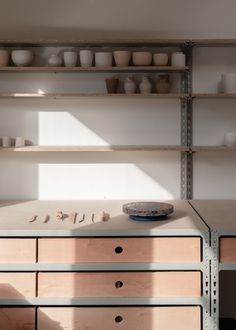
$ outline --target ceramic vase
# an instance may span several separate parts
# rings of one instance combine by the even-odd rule
[[[142,79],[141,83],[139,85],[139,89],[141,94],[150,94],[152,89],[152,85],[147,76],[146,78],[145,75]]]
[[[91,67],[93,63],[93,51],[89,50],[80,50],[80,61],[81,67]]]
[[[61,57],[55,54],[51,55],[48,59],[48,65],[52,67],[58,67],[62,65],[62,61]]]
[[[107,91],[108,94],[112,94],[117,92],[118,85],[119,81],[119,79],[111,78],[107,78],[109,79],[105,79]]]
[[[134,78],[128,77],[125,80],[124,87],[125,93],[128,94],[132,94],[136,92],[136,84],[133,79]]]
[[[169,75],[160,75],[156,84],[156,92],[162,94],[169,93],[170,89],[170,84]]]
[[[68,67],[75,67],[77,63],[77,52],[73,51],[65,51],[63,55],[64,61],[65,66]]]
[[[10,54],[8,50],[0,50],[0,67],[4,67],[9,65]]]

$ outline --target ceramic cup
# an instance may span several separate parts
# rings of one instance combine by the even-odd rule
[[[93,52],[90,50],[80,50],[80,61],[81,67],[91,67],[93,62]]]
[[[236,93],[236,73],[225,73],[227,74],[222,74],[221,85],[222,83],[222,89],[223,93]]]
[[[236,146],[236,132],[234,131],[230,132],[226,132],[224,136],[224,144],[229,147]]]
[[[123,67],[128,66],[129,66],[129,64],[131,57],[131,51],[123,50],[119,50],[121,51],[114,51],[113,54],[115,61],[116,66],[120,67],[125,66]]]
[[[65,66],[68,67],[75,67],[77,63],[77,52],[73,51],[65,51],[63,55],[64,61]]]
[[[154,65],[159,66],[166,66],[168,63],[168,53],[157,53],[153,54],[153,61]]]
[[[11,137],[7,136],[3,136],[2,139],[2,147],[7,148],[11,147]]]
[[[16,137],[15,142],[15,147],[21,147],[25,146],[25,139],[22,137]]]
[[[184,53],[180,52],[176,52],[171,55],[171,65],[177,67],[182,67],[186,65],[186,57]]]
[[[96,52],[95,55],[95,63],[96,67],[111,67],[112,65],[112,53],[110,52]]]

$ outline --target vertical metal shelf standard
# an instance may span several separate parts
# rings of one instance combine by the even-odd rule
[[[181,199],[188,200],[192,199],[193,181],[192,177],[193,169],[192,154],[189,150],[185,152],[181,152]],[[183,146],[192,147],[192,97],[188,97],[181,100],[181,145]],[[186,72],[181,74],[181,93],[186,93],[191,96],[192,90],[192,49],[193,45],[191,42],[187,42],[183,50],[186,55],[186,61],[189,68]]]

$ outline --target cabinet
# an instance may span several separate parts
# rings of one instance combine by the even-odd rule
[[[25,246],[30,247],[30,255],[23,260],[11,257],[8,264],[5,255],[0,255],[0,286],[8,285],[0,291],[0,316],[8,315],[8,308],[19,308],[11,317],[13,323],[19,312],[23,326],[33,330],[34,326],[31,320],[24,319],[21,313],[31,312],[38,329],[45,330],[49,328],[62,329],[82,327],[94,329],[116,329],[118,326],[123,329],[157,329],[205,330],[210,329],[210,294],[209,290],[210,270],[207,255],[207,247],[209,243],[209,235],[208,228],[187,201],[173,201],[175,212],[165,221],[142,223],[136,223],[121,212],[123,201],[8,201],[0,203],[0,245],[15,248],[17,243],[23,252]],[[72,210],[86,215],[84,222],[71,223],[68,218],[63,221],[54,220],[58,204],[66,215]],[[92,221],[88,215],[92,212],[96,215],[103,208],[111,215],[108,221]],[[46,211],[51,220],[46,223],[42,222]],[[39,217],[35,222],[28,222],[34,213]]]

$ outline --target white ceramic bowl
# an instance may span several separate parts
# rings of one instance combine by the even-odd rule
[[[167,66],[169,57],[168,58],[168,53],[156,53],[154,54],[153,55],[153,61],[154,65],[159,66]]]
[[[110,52],[96,52],[95,55],[95,66],[98,67],[111,67],[112,65],[112,53]]]
[[[8,50],[0,50],[0,67],[4,67],[9,65],[9,63],[10,55]]]
[[[27,66],[31,64],[33,60],[33,51],[29,50],[13,50],[11,54],[11,56],[13,63],[17,66]]]
[[[119,50],[121,51],[114,51],[113,54],[115,61],[116,66],[120,67],[125,66],[129,66],[129,64],[131,56],[131,51],[123,50]]]
[[[133,52],[132,56],[133,64],[137,66],[147,66],[151,65],[152,61],[152,53],[150,52],[142,51],[144,52],[138,51],[140,52]]]

